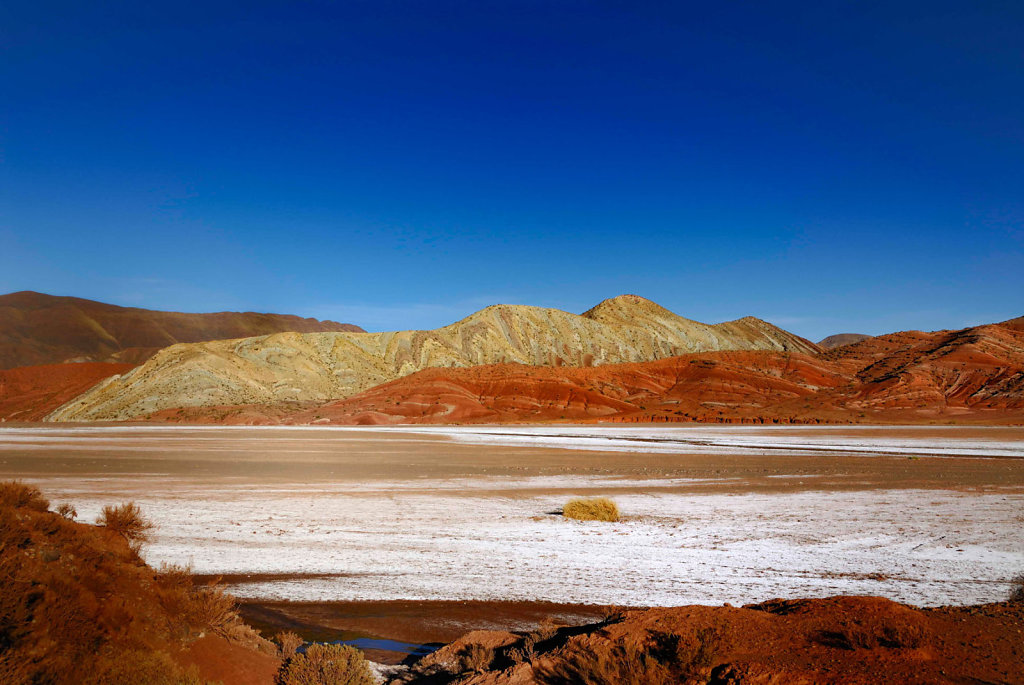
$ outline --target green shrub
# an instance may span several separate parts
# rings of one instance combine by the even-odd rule
[[[350,646],[317,644],[313,644],[304,653],[295,655],[285,663],[278,675],[278,685],[375,685],[375,680],[365,659],[360,651]]]
[[[590,521],[603,521],[614,522],[619,520],[620,516],[617,505],[610,499],[602,497],[595,498],[576,498],[569,501],[563,508],[563,516],[577,520]]]

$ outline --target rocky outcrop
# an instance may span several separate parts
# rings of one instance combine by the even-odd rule
[[[540,625],[536,631],[521,633],[475,631],[439,649],[390,681],[393,685],[450,682],[478,685],[568,685],[572,683],[620,683],[716,685],[836,684],[915,683],[1022,683],[1019,665],[1024,642],[1020,632],[1024,603],[1008,602],[980,606],[921,609],[876,597],[834,597],[818,599],[778,600],[742,607],[687,606],[612,613],[603,623],[581,626]]]
[[[286,402],[321,402],[348,397],[378,385],[429,368],[450,368],[502,363],[557,367],[589,367],[615,363],[652,361],[695,352],[723,350],[771,350],[812,355],[820,351],[813,343],[752,317],[713,326],[685,319],[643,298],[629,295],[607,300],[580,316],[553,309],[507,305],[491,306],[449,326],[433,330],[378,333],[287,333],[168,347],[126,375],[107,380],[51,414],[48,420],[125,420],[174,408],[243,405],[270,405]]]

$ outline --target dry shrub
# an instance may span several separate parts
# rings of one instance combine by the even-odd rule
[[[828,646],[849,650],[885,648],[890,649],[914,649],[924,646],[927,642],[927,633],[925,627],[919,623],[894,621],[878,625],[855,623],[839,627],[838,629],[821,633],[819,642]]]
[[[1012,579],[1012,588],[1008,600],[1013,603],[1024,603],[1024,574],[1021,574]]]
[[[278,656],[278,649],[243,622],[237,611],[237,603],[234,597],[226,593],[217,580],[204,585],[196,585],[189,568],[175,565],[162,565],[156,577],[157,595],[168,619],[169,632],[177,639],[185,641],[193,639],[207,632],[211,632],[239,645],[273,656]]]
[[[459,654],[459,671],[464,672],[481,673],[488,669],[494,660],[495,653],[493,648],[489,648],[477,643],[466,646]]]
[[[26,484],[21,481],[5,481],[0,483],[0,506],[22,509],[30,509],[35,511],[44,512],[48,510],[50,504],[37,487]]]
[[[563,659],[541,669],[538,675],[539,682],[545,685],[566,685],[573,684],[592,685],[633,684],[668,685],[705,677],[709,674],[721,646],[722,632],[716,628],[702,628],[694,631],[692,639],[686,640],[676,633],[652,632],[650,641],[637,643],[627,642],[611,645],[606,649],[594,650],[577,644],[567,648]]]
[[[554,637],[560,628],[565,624],[549,616],[543,618],[529,636],[533,638],[534,643],[544,642]]]
[[[658,660],[667,665],[676,673],[680,675],[693,677],[710,670],[721,647],[722,639],[722,631],[715,626],[695,629],[692,641],[685,641],[679,634],[663,632],[652,633],[654,645],[651,652]]]
[[[77,518],[77,511],[70,503],[61,503],[55,511],[64,518],[70,520]]]
[[[595,651],[577,646],[567,652],[564,659],[538,669],[536,673],[538,681],[544,685],[667,685],[679,682],[672,674],[668,667],[638,645],[626,643],[617,645],[606,651]]]
[[[0,483],[0,577],[9,591],[0,592],[0,684],[79,685],[83,683],[175,685],[198,683],[195,677],[181,671],[169,656],[174,640],[167,627],[170,620],[159,599],[153,570],[141,563],[124,540],[92,526],[77,523],[47,510],[45,500],[36,489],[17,483]]]
[[[281,631],[276,634],[274,641],[279,647],[278,651],[279,655],[282,659],[288,659],[294,655],[298,649],[304,642],[300,636],[293,632],[289,631]]]
[[[365,658],[359,650],[350,646],[340,645],[312,644],[304,653],[295,655],[284,664],[277,677],[277,685],[375,685],[376,682]]]
[[[563,516],[577,520],[588,521],[603,521],[614,522],[619,520],[620,516],[617,505],[610,499],[602,497],[596,498],[576,498],[569,501],[563,508]]]
[[[128,502],[115,507],[110,505],[104,506],[101,514],[97,519],[97,524],[105,527],[119,534],[129,542],[133,550],[138,551],[142,544],[148,541],[154,525],[150,520],[143,515],[138,505],[133,502]]]
[[[130,650],[101,658],[94,671],[82,679],[82,685],[204,685],[194,668],[184,672],[166,653],[140,650]]]

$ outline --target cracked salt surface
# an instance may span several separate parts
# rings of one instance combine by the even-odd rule
[[[565,495],[473,496],[472,491],[491,479],[465,479],[462,494],[451,495],[450,482],[418,483],[417,491],[377,484],[370,491],[344,484],[234,489],[148,479],[141,497],[139,483],[124,479],[93,481],[50,479],[46,486],[55,499],[72,501],[84,520],[91,520],[113,496],[134,497],[158,526],[158,535],[145,554],[150,563],[191,564],[196,573],[301,574],[297,579],[237,584],[231,590],[240,597],[300,600],[493,599],[632,605],[673,605],[729,602],[738,604],[778,597],[869,594],[922,605],[977,603],[1005,598],[1010,578],[1024,568],[1023,494],[983,494],[928,490],[904,490],[770,494],[631,494],[615,496],[627,519],[616,524],[572,522],[548,513],[564,504]],[[546,478],[549,487],[600,488],[602,478]]]
[[[1024,569],[1024,493],[1018,488],[968,492],[930,489],[722,493],[686,490],[724,479],[624,478],[579,475],[430,477],[407,473],[384,479],[293,480],[268,482],[241,471],[229,477],[183,473],[180,464],[203,452],[209,461],[239,450],[282,460],[300,454],[367,456],[385,440],[391,452],[437,440],[439,456],[446,438],[490,450],[499,445],[657,453],[774,455],[780,450],[805,454],[908,455],[1024,458],[1024,443],[1013,430],[985,429],[986,439],[956,430],[899,428],[896,436],[881,429],[836,428],[551,426],[342,428],[93,426],[88,427],[0,428],[0,461],[31,451],[23,477],[40,485],[52,501],[74,503],[82,520],[92,521],[104,504],[135,499],[159,527],[145,555],[151,563],[191,564],[197,573],[296,575],[294,579],[239,583],[231,589],[242,597],[305,600],[474,599],[538,600],[624,605],[739,604],[777,597],[868,594],[924,605],[977,603],[1005,598],[1011,578]],[[572,522],[554,515],[571,493],[594,494],[611,490],[626,519],[616,524]],[[91,468],[74,477],[48,472],[44,456],[69,465],[77,452]],[[133,452],[159,453],[157,459],[118,462]],[[120,462],[133,464],[131,473],[109,471]],[[815,488],[811,475],[771,474],[804,480]],[[109,452],[107,459],[95,460],[96,451]]]

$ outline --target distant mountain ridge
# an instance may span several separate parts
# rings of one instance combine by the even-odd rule
[[[871,337],[873,337],[865,334],[851,333],[842,333],[829,336],[818,342],[818,346],[824,349],[833,349],[839,347],[856,343]]]
[[[122,376],[108,379],[51,414],[47,420],[126,420],[173,408],[255,404],[268,405],[284,402],[321,402],[344,398],[424,369],[438,367],[464,367],[498,363],[583,367],[614,363],[650,361],[689,353],[724,350],[765,350],[815,355],[821,350],[813,343],[753,317],[712,325],[685,319],[640,296],[626,295],[606,300],[580,316],[559,310],[517,305],[494,305],[455,323],[435,330],[376,333],[281,333],[241,339],[174,345],[161,351],[143,365]]]
[[[200,314],[157,311],[113,305],[74,297],[56,296],[28,291],[0,295],[0,369],[75,361],[141,363],[163,348],[175,344],[244,337],[290,331],[300,332],[333,331],[362,332],[361,328],[354,325],[288,315],[242,312],[224,312]]]
[[[553,422],[692,422],[773,424],[862,423],[966,423],[1019,424],[1024,422],[1024,319],[931,334],[911,331],[874,337],[813,356],[796,352],[760,351],[723,351],[695,353],[655,361],[576,368],[497,364],[460,368],[430,368],[375,387],[345,399],[326,403],[230,406],[169,410],[149,416],[153,421],[260,424],[350,424],[354,425]]]

